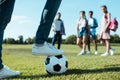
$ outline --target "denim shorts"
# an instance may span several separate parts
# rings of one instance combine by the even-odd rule
[[[86,36],[88,31],[87,31],[86,27],[82,27],[84,28],[79,29],[78,33],[78,37],[81,38],[84,36]]]
[[[90,32],[90,35],[93,40],[97,39],[96,38],[96,33],[94,32]]]

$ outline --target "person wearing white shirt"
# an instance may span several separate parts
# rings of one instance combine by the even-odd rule
[[[77,45],[81,48],[81,52],[78,53],[78,57],[80,55],[82,55],[86,53],[85,49],[86,51],[86,42],[87,38],[88,28],[87,23],[88,25],[85,15],[85,11],[80,11],[80,17],[78,21],[77,22],[76,28],[77,32],[76,30],[77,34],[76,32],[77,41]],[[82,44],[81,45],[81,43],[82,43]]]
[[[65,35],[65,29],[64,24],[61,18],[61,13],[59,11],[56,16],[56,19],[54,20],[52,28],[53,28],[54,36],[52,40],[52,44],[55,45],[55,42],[58,41],[58,48],[59,50],[61,46],[62,36],[63,35]]]
[[[93,17],[93,11],[89,11],[88,15],[89,17],[88,22],[88,26],[90,30],[89,29],[88,37],[87,41],[88,40],[87,42],[88,46],[88,52],[86,53],[90,54],[91,53],[90,46],[90,41],[91,39],[89,38],[92,38],[94,45],[95,50],[95,54],[98,54],[97,46],[96,37],[96,29],[98,26],[97,20],[94,18]]]

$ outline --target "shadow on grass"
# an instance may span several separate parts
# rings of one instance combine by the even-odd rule
[[[113,68],[109,68],[97,69],[87,69],[83,70],[81,69],[71,69],[66,72],[65,75],[76,74],[95,74],[99,73],[112,72],[120,72],[120,67],[111,67]]]
[[[76,75],[83,74],[95,74],[99,73],[112,72],[120,72],[120,67],[113,67],[111,68],[96,69],[84,69],[86,70],[80,69],[68,69],[66,73],[59,75],[53,75],[45,74],[41,75],[41,74],[36,75],[22,76],[18,76],[10,79],[35,79],[44,78],[48,78],[56,76],[60,76],[64,75],[67,76],[65,75],[78,74]]]

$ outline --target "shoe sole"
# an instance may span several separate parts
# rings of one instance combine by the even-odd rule
[[[39,56],[51,56],[62,55],[64,53],[59,53],[55,54],[51,53],[53,54],[49,53],[40,53],[32,52],[32,55]]]
[[[3,79],[16,77],[20,75],[21,74],[15,74],[17,75],[13,75],[4,77],[0,77],[0,79]]]

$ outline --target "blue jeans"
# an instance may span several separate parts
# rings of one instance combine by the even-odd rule
[[[78,33],[78,37],[81,38],[84,36],[86,36],[88,31],[86,28],[87,27],[82,27],[84,28],[79,29]]]
[[[59,7],[62,0],[47,0],[46,4],[43,10],[40,24],[37,31],[36,36],[35,43],[45,43],[43,42],[47,41],[48,37],[51,27],[53,20]],[[2,61],[2,45],[4,30],[7,25],[10,21],[14,6],[15,0],[7,0],[2,4],[0,6],[0,70],[3,66]]]
[[[55,45],[55,42],[58,41],[58,49],[60,49],[62,38],[62,34],[61,36],[60,31],[56,31],[56,33],[53,38],[52,41],[52,45]]]
[[[0,69],[3,68],[2,59],[2,44],[3,40],[4,30],[9,22],[10,22],[12,13],[13,11],[15,0],[5,0],[5,2],[3,2],[0,6]]]
[[[50,31],[53,20],[57,12],[59,7],[62,0],[47,0],[47,1],[42,13],[40,24],[36,33],[35,43],[38,44],[42,44],[46,41],[47,41]]]

